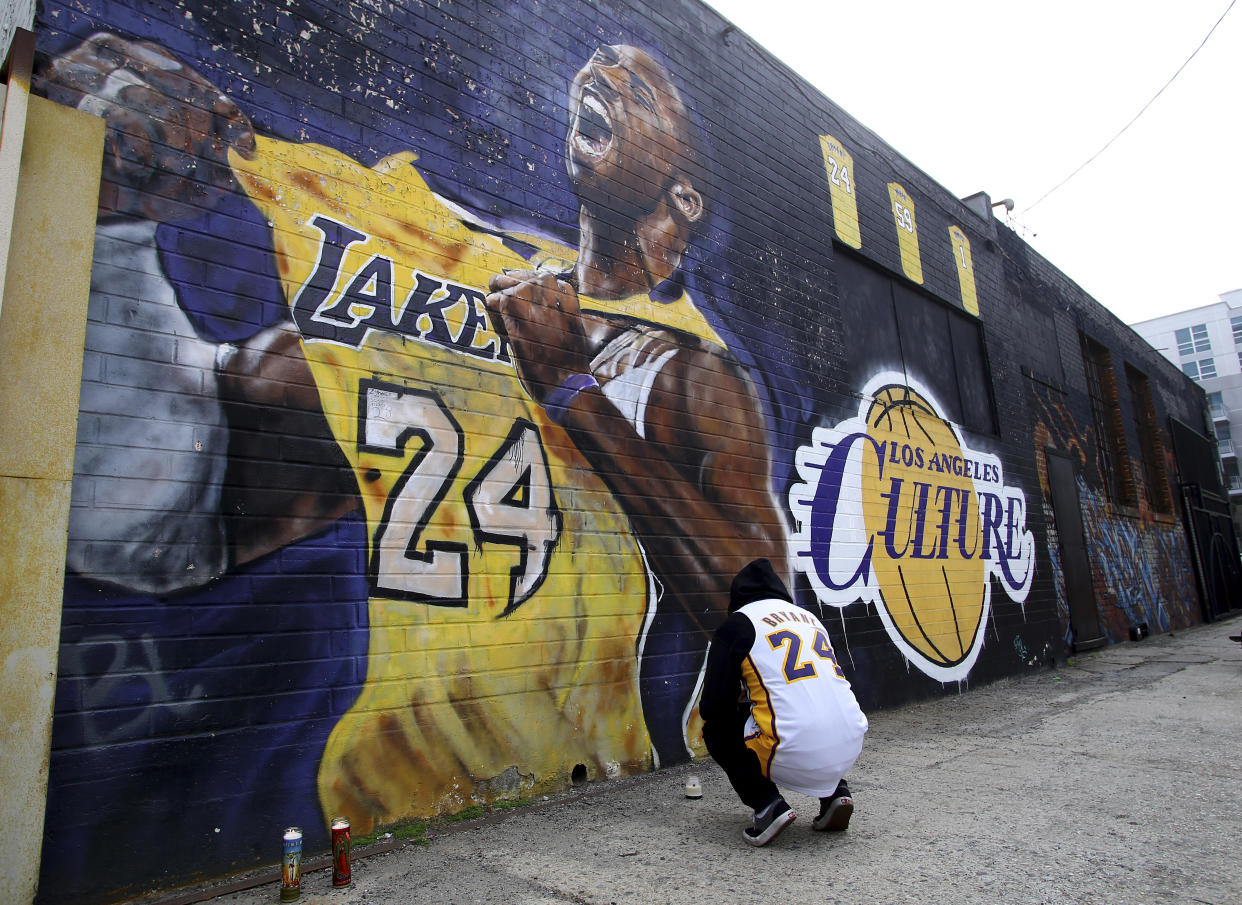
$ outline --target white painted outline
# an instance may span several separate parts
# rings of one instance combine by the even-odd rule
[[[810,444],[799,447],[794,462],[802,482],[792,486],[787,500],[797,528],[788,541],[789,558],[794,568],[806,574],[821,604],[842,608],[859,601],[875,605],[889,637],[906,658],[928,676],[941,681],[962,681],[967,677],[978,659],[991,609],[992,580],[993,576],[1012,601],[1024,605],[1034,576],[1034,536],[1026,527],[1026,497],[1020,488],[1006,486],[999,457],[968,447],[958,427],[942,417],[943,408],[927,388],[898,371],[883,371],[874,375],[863,388],[857,415],[832,427],[814,427]],[[888,610],[872,566],[863,577],[840,591],[826,586],[811,558],[810,515],[822,471],[830,453],[845,437],[857,433],[868,434],[867,415],[879,390],[891,385],[904,386],[921,396],[950,428],[963,455],[995,468],[996,482],[971,477],[977,502],[981,504],[984,491],[1016,505],[1021,527],[1020,553],[1012,562],[1026,567],[1017,588],[1005,581],[998,559],[987,561],[983,579],[983,606],[969,651],[962,661],[949,667],[932,662],[910,644],[898,630]],[[849,453],[842,477],[841,503],[834,523],[833,542],[864,549],[869,539],[862,513],[862,446]],[[845,575],[831,574],[832,583],[841,584],[848,576],[848,568]]]

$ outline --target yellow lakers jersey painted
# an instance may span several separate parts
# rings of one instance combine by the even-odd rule
[[[563,785],[575,764],[601,776],[647,769],[652,756],[638,696],[636,645],[649,602],[649,581],[639,548],[620,506],[567,437],[527,395],[482,303],[488,279],[504,269],[531,266],[493,234],[474,228],[430,191],[407,153],[368,168],[329,148],[261,139],[252,158],[232,157],[235,175],[271,226],[279,274],[332,430],[356,472],[368,523],[371,594],[368,672],[360,697],[331,733],[319,770],[319,790],[324,813],[349,816],[355,831]]]

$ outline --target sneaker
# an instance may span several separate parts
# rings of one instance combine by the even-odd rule
[[[776,801],[760,812],[755,812],[752,825],[743,830],[743,838],[748,844],[758,847],[763,846],[772,840],[795,819],[795,814],[783,797],[778,797]]]
[[[848,786],[842,780],[832,796],[820,799],[821,803],[821,809],[819,814],[814,820],[812,825],[815,830],[840,831],[847,829],[854,809],[852,798]]]

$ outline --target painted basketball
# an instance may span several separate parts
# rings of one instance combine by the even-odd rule
[[[904,641],[932,663],[947,667],[962,662],[975,644],[985,607],[987,564],[982,559],[978,504],[972,480],[963,467],[963,451],[955,432],[927,399],[905,385],[890,385],[877,392],[867,415],[868,434],[876,446],[862,461],[863,514],[868,534],[873,538],[872,566],[889,619]]]

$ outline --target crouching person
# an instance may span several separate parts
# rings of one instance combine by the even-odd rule
[[[790,594],[767,559],[757,559],[742,569],[732,582],[728,616],[716,632],[709,651],[700,708],[707,751],[722,768],[744,804],[754,811],[753,823],[742,831],[746,843],[761,847],[776,837],[796,817],[777,786],[821,799],[821,809],[812,826],[817,830],[845,830],[854,808],[844,777],[860,754],[868,722],[837,663],[822,623],[812,614],[794,605]]]

